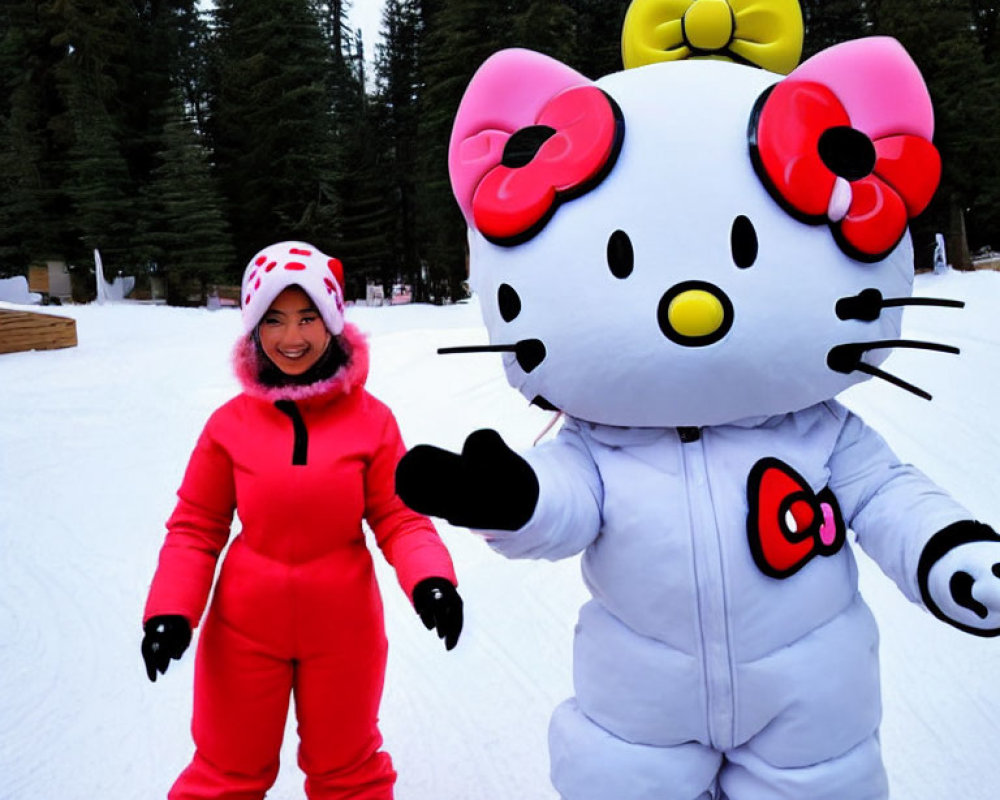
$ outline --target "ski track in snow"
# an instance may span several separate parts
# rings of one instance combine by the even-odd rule
[[[116,305],[49,309],[78,319],[79,348],[0,357],[0,800],[135,800],[162,797],[193,752],[189,732],[194,649],[151,685],[139,659],[140,616],[167,518],[191,448],[208,414],[237,390],[227,362],[239,328],[237,313]],[[552,708],[571,694],[571,646],[577,609],[586,598],[576,558],[557,563],[505,561],[469,532],[441,523],[440,530],[456,561],[467,616],[460,646],[450,653],[422,626],[380,555],[375,560],[385,600],[390,656],[381,724],[398,772],[400,800],[556,800],[548,781],[547,724]],[[865,555],[858,555],[863,591],[881,625],[884,720],[881,738],[896,800],[988,800],[1000,783],[995,747],[1000,731],[1000,640],[983,640],[955,632],[910,604]],[[934,393],[932,405],[876,380],[857,386],[842,397],[882,433],[903,459],[916,463],[982,519],[1000,526],[1000,495],[993,486],[1000,436],[995,407],[1000,388],[999,274],[920,276],[917,294],[966,299],[967,310],[909,309],[905,335],[962,346],[962,357],[899,351],[884,368]],[[477,427],[495,427],[514,448],[527,449],[551,418],[506,385],[499,354],[436,356],[437,347],[486,342],[476,302],[443,307],[352,308],[348,317],[370,336],[373,364],[368,388],[393,408],[409,445],[426,442],[456,450]],[[294,714],[290,714],[278,780],[269,799],[303,798],[297,765]]]

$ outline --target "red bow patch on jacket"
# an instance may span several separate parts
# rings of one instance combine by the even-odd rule
[[[763,573],[775,578],[786,578],[795,573],[816,555],[830,556],[839,551],[846,540],[846,528],[837,501],[828,487],[816,495],[799,473],[777,458],[765,458],[755,464],[748,478],[748,512],[747,526],[749,545],[756,564]]]

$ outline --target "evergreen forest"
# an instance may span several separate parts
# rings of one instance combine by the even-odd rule
[[[93,294],[93,249],[99,247],[108,274],[161,275],[171,304],[200,303],[209,287],[238,285],[244,264],[260,247],[281,239],[303,239],[343,259],[348,299],[364,297],[366,284],[411,284],[417,300],[441,302],[464,297],[466,273],[464,224],[450,193],[445,159],[452,118],[466,84],[479,64],[500,47],[523,46],[555,56],[592,78],[620,69],[619,37],[627,0],[385,0],[379,43],[368,43],[349,25],[349,0],[0,0],[0,277],[26,273],[31,265],[61,259],[75,272],[82,300]],[[946,167],[932,207],[912,223],[918,268],[930,266],[936,232],[945,233],[951,264],[967,268],[976,249],[1000,246],[1000,3],[992,0],[803,0],[806,56],[838,41],[873,34],[895,35],[915,58],[930,86],[937,114],[936,142]]]

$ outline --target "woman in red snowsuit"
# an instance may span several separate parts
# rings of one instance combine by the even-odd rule
[[[143,654],[150,679],[183,653],[206,605],[218,557],[228,540],[234,510],[243,528],[228,549],[201,632],[196,662],[193,732],[197,752],[168,795],[171,800],[262,798],[275,780],[290,696],[294,692],[300,739],[299,763],[306,775],[306,795],[312,800],[392,798],[395,773],[376,726],[387,652],[380,596],[362,527],[363,518],[428,629],[434,626],[451,650],[462,627],[462,609],[451,559],[429,520],[405,507],[394,492],[394,468],[405,449],[391,411],[364,389],[368,366],[367,346],[357,329],[343,321],[340,264],[304,242],[285,242],[267,247],[250,262],[243,280],[244,337],[237,344],[234,360],[244,391],[212,414],[194,450],[178,495],[145,609]]]

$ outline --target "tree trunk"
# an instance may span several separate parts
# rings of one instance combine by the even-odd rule
[[[966,233],[965,218],[964,211],[957,195],[952,195],[949,204],[949,228],[946,238],[946,246],[949,262],[952,267],[959,270],[972,270],[972,263]]]

